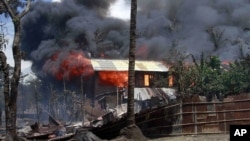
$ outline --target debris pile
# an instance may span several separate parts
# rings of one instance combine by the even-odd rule
[[[73,132],[69,133],[66,128],[67,128],[67,126],[54,119],[52,116],[49,116],[49,124],[41,124],[37,123],[37,122],[29,126],[31,130],[29,132],[21,134],[23,136],[26,138],[31,140],[46,139],[51,141],[56,140],[63,140],[72,138],[74,135],[74,133]]]

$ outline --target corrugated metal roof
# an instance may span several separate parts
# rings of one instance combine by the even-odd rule
[[[97,71],[127,71],[128,69],[128,60],[121,60],[103,59],[91,59],[91,62],[94,70]],[[166,72],[169,70],[167,66],[166,66],[162,63],[158,61],[135,61],[135,70],[138,71],[153,71],[162,72]]]
[[[134,88],[134,99],[140,101],[142,101],[147,100],[152,98],[150,97],[168,97],[169,100],[172,100],[176,99],[175,90],[171,88]]]
[[[134,99],[138,100],[142,100],[143,101],[149,99],[151,99],[150,93],[149,95],[147,91],[145,88],[134,88]]]

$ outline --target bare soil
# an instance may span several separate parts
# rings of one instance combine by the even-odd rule
[[[204,135],[188,135],[178,136],[174,136],[159,138],[153,139],[149,139],[149,141],[227,141],[231,140],[229,138],[229,134],[208,134]]]

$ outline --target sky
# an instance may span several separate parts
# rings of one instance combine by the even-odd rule
[[[7,61],[10,66],[14,66],[14,62],[12,52],[12,48],[13,34],[14,36],[13,29],[13,25],[10,19],[8,19],[4,18],[1,14],[0,19],[0,21],[5,22],[6,22],[6,34],[8,41],[9,42],[7,48],[3,51],[5,52],[7,57]],[[122,19],[127,20],[130,18],[130,8],[126,5],[125,4],[125,0],[117,0],[110,8],[110,16]],[[25,61],[23,59],[21,64],[22,68],[22,71],[28,69],[32,64],[33,63],[29,61]],[[43,1],[54,2],[59,2],[62,0],[45,0]]]
[[[130,7],[129,7],[125,4],[125,0],[116,0],[118,1],[114,3],[110,8],[110,14],[113,18],[114,17],[120,18],[126,20],[130,19]],[[54,1],[58,1],[60,0],[56,0]]]

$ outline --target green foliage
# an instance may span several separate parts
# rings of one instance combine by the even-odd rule
[[[154,83],[154,87],[156,87],[156,88],[168,86],[168,83],[167,78],[163,77],[164,76],[159,76],[159,78],[157,78],[157,79]]]
[[[214,94],[222,96],[230,95],[235,94],[246,93],[250,91],[250,56],[245,57],[240,60],[230,64],[223,66],[220,60],[217,56],[212,56],[205,59],[202,53],[198,64],[196,60],[192,55],[193,60],[193,64],[185,65],[183,61],[175,63],[172,67],[170,72],[174,75],[176,80],[175,82],[175,86],[180,93],[187,94],[197,94],[201,95],[210,96]]]

